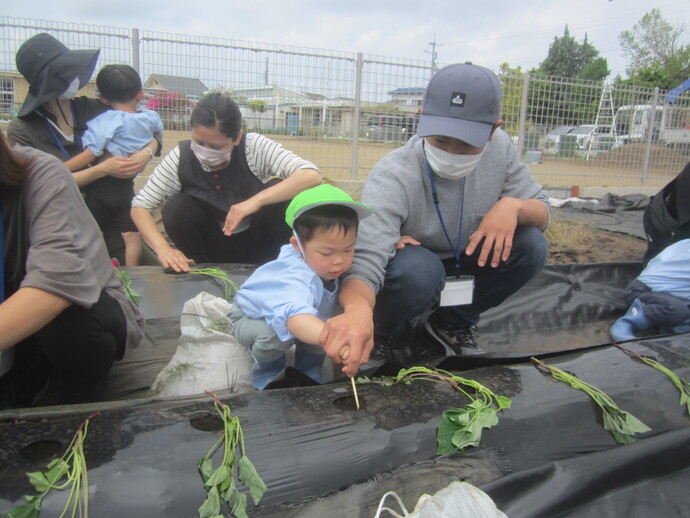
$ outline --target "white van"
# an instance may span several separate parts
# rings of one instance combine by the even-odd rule
[[[620,107],[617,111],[615,116],[614,123],[616,127],[616,132],[619,137],[624,143],[633,142],[642,142],[646,141],[650,124],[650,117],[653,105],[630,105]],[[654,140],[658,139],[661,127],[663,115],[663,106],[656,106],[656,113],[652,126],[652,137]]]

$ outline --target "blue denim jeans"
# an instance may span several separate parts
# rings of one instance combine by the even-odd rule
[[[421,246],[408,245],[397,252],[387,265],[383,288],[378,292],[374,313],[375,333],[380,336],[394,336],[403,332],[412,319],[436,307],[447,275],[456,275],[456,258],[442,261],[436,254]],[[474,276],[475,284],[472,304],[439,308],[436,313],[441,321],[462,326],[474,325],[478,322],[481,313],[498,305],[518,290],[541,271],[546,261],[548,244],[542,232],[534,226],[521,226],[516,229],[513,240],[513,247],[508,261],[501,261],[497,268],[490,267],[491,253],[485,267],[478,267],[477,262],[481,246],[477,247],[473,256],[461,255],[459,274]]]

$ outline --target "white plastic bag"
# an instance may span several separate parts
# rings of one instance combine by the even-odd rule
[[[388,492],[383,496],[376,513],[375,517],[392,516],[396,518],[506,518],[505,514],[497,509],[492,499],[485,493],[470,483],[455,481],[432,496],[424,494],[419,498],[413,511],[409,514],[396,492]],[[397,503],[404,514],[400,514],[384,505],[387,497],[392,497]]]
[[[151,387],[158,395],[165,396],[189,395],[229,388],[236,392],[252,392],[251,379],[253,360],[249,352],[230,334],[232,323],[227,316],[232,306],[227,300],[201,291],[197,296],[185,302],[180,320],[181,332],[177,349],[172,359],[157,376]]]

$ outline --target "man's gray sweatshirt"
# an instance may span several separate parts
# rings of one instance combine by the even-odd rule
[[[519,161],[514,147],[508,134],[499,128],[486,147],[480,162],[471,174],[460,180],[445,179],[433,174],[439,206],[452,246],[448,243],[435,208],[423,145],[424,139],[414,136],[402,147],[391,152],[379,161],[368,176],[363,189],[361,202],[374,210],[374,215],[362,220],[360,224],[354,261],[345,278],[358,278],[366,282],[375,292],[379,291],[383,283],[386,266],[395,253],[395,246],[402,235],[409,235],[443,259],[452,258],[458,245],[458,234],[462,212],[461,254],[468,243],[469,237],[478,227],[484,216],[501,198],[538,199],[548,207],[548,198],[541,185],[537,184],[527,167]]]

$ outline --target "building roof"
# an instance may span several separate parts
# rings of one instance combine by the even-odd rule
[[[144,86],[153,86],[154,81],[159,84],[168,92],[179,93],[188,96],[202,96],[208,89],[200,79],[160,74],[151,74],[146,82]]]
[[[425,93],[426,88],[416,87],[412,87],[408,88],[399,88],[387,93],[390,95],[398,94],[399,95],[403,94],[404,95],[412,95],[416,94],[421,95]]]

